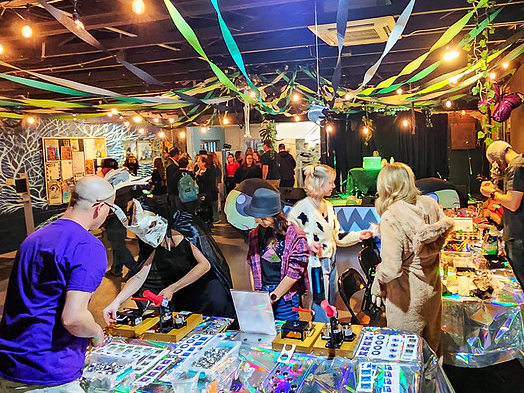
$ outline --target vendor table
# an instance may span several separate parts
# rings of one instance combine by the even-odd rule
[[[379,173],[381,169],[371,169],[357,168],[353,168],[349,170],[347,180],[347,190],[350,191],[354,194],[359,191],[364,195],[373,195],[376,191],[376,181]]]
[[[88,392],[102,391],[171,392],[183,393],[188,392],[319,393],[332,392],[390,392],[453,393],[453,389],[438,362],[434,353],[424,341],[409,333],[389,329],[365,328],[358,339],[359,351],[353,359],[333,358],[296,353],[287,359],[279,359],[279,353],[271,350],[272,336],[255,337],[236,332],[228,332],[217,335],[206,335],[197,327],[194,334],[177,343],[123,339],[117,338],[90,353],[84,372],[84,386]],[[366,340],[374,340],[372,346],[377,345],[385,339],[387,344],[396,344],[401,337],[402,357],[398,360],[377,359],[367,355]],[[118,377],[107,377],[107,372],[93,373],[93,369],[106,370],[115,367],[125,371]],[[126,354],[139,360],[129,364],[115,358],[115,352]],[[222,351],[227,354],[220,361],[220,367],[211,366],[206,362],[213,362]],[[404,356],[405,346],[416,348],[415,355]],[[191,371],[194,366],[199,372]],[[194,343],[201,343],[200,347]]]
[[[474,368],[489,366],[518,358],[524,361],[524,346],[523,315],[524,295],[517,281],[509,270],[492,271],[492,280],[498,284],[491,298],[484,300],[474,297],[466,297],[454,295],[443,297],[442,342],[444,353],[444,362],[451,365]]]

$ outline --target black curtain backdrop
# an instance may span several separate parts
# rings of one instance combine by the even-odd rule
[[[447,146],[447,114],[432,115],[432,127],[426,127],[425,114],[416,112],[416,129],[414,135],[409,128],[402,127],[402,120],[410,117],[410,112],[403,112],[395,116],[386,116],[375,113],[371,115],[375,130],[367,145],[365,145],[365,139],[360,130],[362,124],[361,119],[363,114],[348,114],[334,120],[335,128],[329,135],[328,144],[329,157],[328,164],[333,165],[336,161],[337,179],[337,186],[340,191],[340,183],[346,180],[349,169],[356,167],[362,167],[363,157],[372,156],[375,150],[379,151],[380,155],[388,160],[392,157],[398,162],[403,162],[410,166],[414,171],[416,178],[436,177],[449,178]]]

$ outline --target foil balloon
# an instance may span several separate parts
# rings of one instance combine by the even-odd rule
[[[257,178],[251,178],[243,181],[236,186],[227,196],[224,208],[228,223],[241,230],[250,230],[256,227],[257,225],[254,218],[246,214],[244,208],[250,204],[254,191],[259,188],[265,188],[279,191],[273,186],[264,180]]]

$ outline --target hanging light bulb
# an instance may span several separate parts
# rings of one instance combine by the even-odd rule
[[[21,30],[21,33],[23,37],[28,38],[32,37],[33,33],[32,27],[28,25],[24,25]]]
[[[446,49],[446,52],[443,57],[443,60],[447,61],[451,61],[459,57],[460,55],[460,53],[456,50],[450,50],[450,48],[448,46]]]
[[[250,93],[250,97],[252,98],[256,98],[256,94],[255,91],[251,91]]]
[[[159,118],[156,117],[152,120],[156,123],[160,122],[159,121]]]
[[[345,94],[344,98],[347,100],[349,100],[351,98],[350,94]]]
[[[404,92],[403,91],[401,88],[398,88],[396,91],[397,94],[400,95]]]
[[[496,74],[495,72],[491,72],[489,75],[489,79],[492,80],[496,79]]]
[[[294,102],[298,102],[300,99],[300,95],[296,93],[294,94],[293,95],[293,100]]]
[[[445,105],[448,109],[452,107],[452,102],[449,100],[448,99],[445,103]]]
[[[464,111],[463,109],[461,112],[462,115],[465,115],[466,113],[465,109]]]
[[[369,131],[369,128],[368,127],[364,127],[362,130],[362,132],[365,134],[363,135],[368,135]]]
[[[165,137],[165,133],[162,131],[161,131],[157,133],[157,135],[159,138],[163,138]]]
[[[169,118],[169,123],[173,124],[175,120],[174,118]]]
[[[409,125],[409,121],[406,119],[405,118],[402,122],[403,127],[407,128]]]
[[[204,133],[208,132],[207,131],[207,127],[203,126],[201,128],[201,132]]]
[[[2,44],[0,44],[0,55],[4,54],[4,48]]]
[[[73,10],[72,17],[77,29],[85,29],[84,25],[80,19],[79,15],[77,11],[77,0],[74,0],[73,6]]]
[[[223,124],[227,124],[225,125],[229,124],[229,120],[225,115],[223,119]]]
[[[129,127],[130,124],[129,121],[125,121],[124,124],[126,127]]]
[[[326,130],[329,134],[329,132],[333,131],[333,126],[330,124],[329,123],[326,127]]]
[[[182,130],[179,134],[179,138],[182,139],[184,139],[186,135],[187,134],[183,131]]]
[[[113,115],[113,113],[112,112],[108,112],[107,115],[108,117],[112,117]]]
[[[509,67],[509,63],[507,62],[503,62],[502,66],[505,70],[506,69]]]
[[[139,123],[143,120],[142,119],[140,116],[134,116],[133,119],[134,122]]]
[[[295,115],[294,120],[297,122],[301,121],[300,120],[300,116],[299,115]]]
[[[30,125],[34,124],[35,122],[35,118],[33,117],[28,117],[27,119],[27,123]]]
[[[132,5],[132,10],[135,14],[140,15],[142,15],[145,11],[145,5],[143,0],[133,0]]]
[[[137,131],[141,134],[144,134],[145,132],[144,128],[141,128]]]
[[[112,108],[111,111],[111,113],[116,115],[118,112],[116,108]]]

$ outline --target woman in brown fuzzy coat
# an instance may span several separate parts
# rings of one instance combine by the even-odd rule
[[[441,294],[441,281],[439,271],[440,250],[450,229],[453,225],[453,220],[446,217],[436,201],[426,196],[421,196],[415,185],[414,175],[410,167],[402,163],[393,163],[385,166],[381,171],[377,180],[378,197],[376,201],[377,212],[381,217],[380,227],[382,264],[378,265],[372,289],[372,294],[385,300],[387,327],[410,331],[422,336],[440,357],[441,315],[442,311]]]

